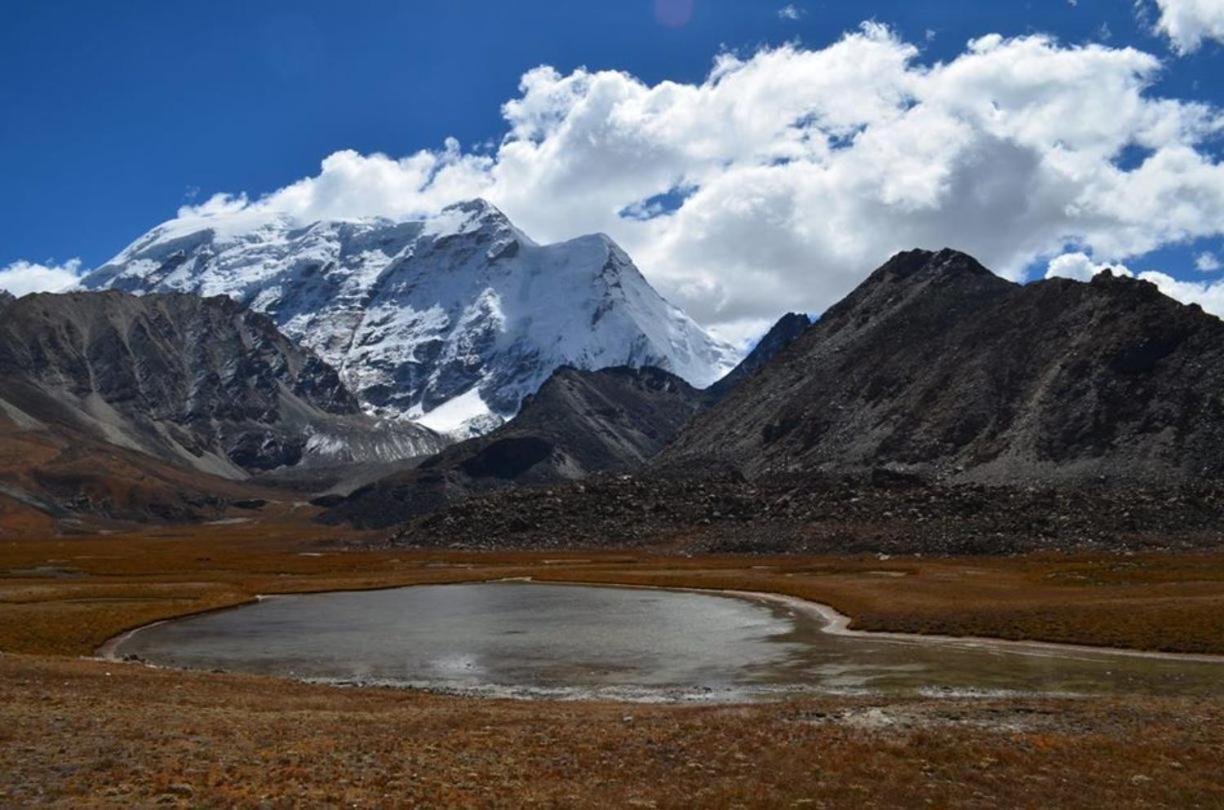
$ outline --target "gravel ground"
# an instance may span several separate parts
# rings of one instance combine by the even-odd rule
[[[1114,487],[1058,489],[988,487],[983,485],[937,485],[883,472],[863,477],[776,476],[751,482],[732,476],[702,478],[602,476],[561,487],[511,490],[470,499],[410,523],[390,539],[400,546],[493,549],[523,548],[660,547],[694,553],[781,553],[1008,554],[1042,550],[1077,551],[1182,550],[1224,548],[1224,487],[1126,490]]]

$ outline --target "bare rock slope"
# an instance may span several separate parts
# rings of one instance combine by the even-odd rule
[[[800,313],[787,313],[779,319],[735,368],[706,389],[712,399],[720,399],[763,366],[775,355],[784,349],[810,327],[812,322],[807,315]]]
[[[115,292],[29,295],[7,305],[0,327],[0,410],[14,429],[32,433],[67,432],[224,478],[243,479],[249,472],[312,462],[348,461],[355,457],[405,456],[436,451],[444,444],[436,434],[413,424],[388,425],[366,416],[330,366],[284,337],[271,320],[223,297],[204,298],[182,294],[136,296]]]
[[[656,368],[613,367],[591,372],[564,366],[553,374],[534,396],[529,397],[517,417],[491,434],[464,441],[425,461],[419,468],[392,475],[343,497],[323,501],[332,507],[325,517],[328,522],[350,522],[360,526],[388,526],[476,494],[517,486],[540,486],[577,480],[593,473],[625,470],[642,466],[707,402],[707,395],[670,373]]]
[[[944,480],[1023,485],[1099,481],[1132,484],[1177,484],[1224,475],[1224,321],[1164,296],[1151,284],[1102,272],[1090,284],[1057,278],[1019,286],[998,277],[964,253],[915,251],[895,255],[801,336],[681,432],[656,463],[672,469],[732,469],[753,477],[771,473],[864,471],[883,467]]]

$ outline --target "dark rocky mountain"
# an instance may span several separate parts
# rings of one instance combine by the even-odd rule
[[[734,388],[778,353],[787,347],[811,325],[811,321],[805,313],[787,313],[780,318],[761,339],[757,344],[734,369],[706,389],[713,399],[721,399]]]
[[[4,290],[0,290],[0,309],[2,309],[8,304],[16,300],[12,294]]]
[[[6,306],[0,330],[0,411],[14,430],[74,436],[117,446],[222,478],[241,479],[250,472],[303,463],[325,463],[369,457],[404,456],[436,451],[444,444],[438,435],[413,424],[387,425],[366,416],[330,366],[282,336],[271,320],[223,297],[205,298],[183,294],[136,296],[114,292],[28,295]]]
[[[1096,481],[1118,484],[1177,484],[1224,475],[1224,323],[1196,307],[1173,302],[1148,283],[1103,272],[1089,283],[1056,278],[1021,286],[1000,279],[964,253],[947,250],[902,252],[886,263],[779,355],[685,428],[656,462],[664,469],[732,469],[750,476],[791,472],[850,472],[884,468],[936,478],[998,484],[1061,483]]]
[[[418,466],[358,489],[346,497],[325,498],[321,502],[332,507],[323,518],[328,522],[351,522],[359,526],[377,527],[388,526],[475,494],[515,486],[541,486],[580,479],[592,473],[625,470],[643,465],[708,401],[706,395],[673,374],[653,367],[613,367],[592,372],[565,366],[554,373],[533,396],[527,398],[518,416],[492,433],[456,444]]]

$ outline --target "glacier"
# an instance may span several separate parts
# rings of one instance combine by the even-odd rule
[[[330,363],[373,415],[416,420],[459,437],[483,433],[517,413],[520,403],[559,367],[659,366],[702,388],[724,375],[739,360],[737,349],[716,339],[655,291],[624,251],[603,233],[552,244],[536,244],[491,203],[477,198],[411,222],[377,218],[300,222],[288,214],[251,208],[219,213],[186,215],[156,227],[79,282],[83,289],[114,289],[138,294],[174,291],[227,296],[273,318],[283,332]]]

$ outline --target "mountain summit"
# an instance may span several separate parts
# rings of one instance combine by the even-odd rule
[[[1020,286],[999,278],[964,253],[947,250],[899,253],[709,411],[697,417],[662,454],[661,462],[692,470],[699,460],[731,466],[751,475],[775,471],[840,472],[889,467],[948,479],[1010,484],[1096,482],[1175,485],[1224,475],[1224,321],[1164,296],[1149,282],[1102,273],[1089,283],[1055,278]]]
[[[507,417],[559,367],[658,366],[700,387],[711,384],[735,364],[736,351],[713,338],[654,290],[623,251],[606,235],[590,235],[551,245],[538,245],[488,202],[475,200],[453,205],[426,220],[399,222],[378,218],[300,223],[287,215],[250,210],[177,219],[157,227],[82,280],[82,287],[144,293],[173,291],[227,296],[273,318],[281,330],[338,369],[344,383],[372,410],[388,415],[407,416],[437,430],[480,434]]]
[[[774,324],[735,368],[712,385],[706,390],[712,400],[720,399],[794,341],[812,324],[807,314],[790,312],[785,314]]]

